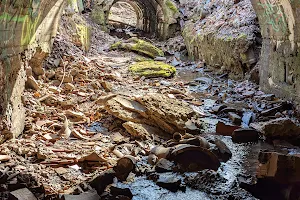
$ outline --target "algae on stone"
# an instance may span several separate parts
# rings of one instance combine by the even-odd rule
[[[166,0],[165,5],[166,3],[166,5],[173,13],[174,14],[179,13],[179,11],[175,4],[176,3],[174,3],[170,0]]]
[[[148,56],[152,58],[165,56],[162,50],[156,47],[150,43],[140,39],[134,38],[132,38],[121,43],[120,41],[111,45],[110,49],[113,50],[119,49],[123,49],[131,51],[134,51]]]
[[[166,64],[162,62],[156,61],[142,61],[144,62],[139,62],[131,65],[129,69],[133,74],[136,74],[140,76],[144,76],[149,78],[154,77],[170,77],[175,74],[176,70],[176,68],[170,65]]]

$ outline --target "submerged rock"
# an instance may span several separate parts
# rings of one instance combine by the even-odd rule
[[[148,56],[152,58],[159,57],[164,57],[164,54],[162,50],[156,47],[150,43],[140,39],[135,38],[131,38],[123,42],[120,41],[114,44],[110,47],[111,50],[122,49],[137,52]]]
[[[150,78],[155,77],[170,77],[174,75],[176,71],[176,68],[172,66],[159,61],[142,61],[144,62],[139,62],[131,65],[129,69],[132,73],[137,75],[146,77]]]
[[[180,178],[177,176],[170,174],[166,173],[166,174],[161,175],[156,183],[159,186],[166,189],[170,190],[172,192],[177,192],[178,190],[185,191],[185,186],[183,186],[181,182],[182,182]]]

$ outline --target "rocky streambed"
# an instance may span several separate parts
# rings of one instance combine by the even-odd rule
[[[34,52],[34,59],[26,63],[27,79],[27,89],[22,100],[27,111],[24,134],[18,138],[10,138],[9,133],[1,139],[0,156],[0,187],[1,199],[54,199],[222,199],[299,199],[299,162],[300,128],[296,106],[290,102],[279,99],[274,95],[262,92],[256,84],[246,80],[236,81],[229,79],[225,70],[212,68],[202,61],[194,62],[187,60],[182,37],[173,38],[165,42],[156,42],[156,48],[151,43],[136,39],[123,40],[115,38],[101,31],[99,26],[90,22],[88,17],[76,16],[92,25],[91,48],[88,52],[80,41],[73,41],[72,28],[67,25],[74,20],[64,15],[60,29],[60,33],[55,39],[53,51],[47,59],[41,51]],[[139,70],[131,70],[137,64]],[[150,48],[151,52],[145,53]]]

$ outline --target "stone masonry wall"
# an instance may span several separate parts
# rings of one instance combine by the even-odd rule
[[[24,60],[24,56],[23,52],[27,49],[31,50],[39,47],[45,52],[50,51],[51,47],[52,39],[56,32],[60,15],[62,11],[65,0],[17,0],[19,1],[3,0],[0,5],[0,121],[0,142],[10,137],[17,136],[24,130],[25,111],[22,104],[22,95],[25,85],[26,76],[22,60]]]
[[[300,0],[281,0],[277,1],[271,0],[252,0],[252,4],[258,17],[263,39],[260,66],[260,85],[263,90],[274,93],[282,97],[293,100],[300,100]]]

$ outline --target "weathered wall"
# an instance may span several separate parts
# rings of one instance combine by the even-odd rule
[[[252,0],[252,4],[258,17],[263,39],[260,66],[260,85],[263,90],[275,93],[280,96],[292,99],[300,100],[300,0],[281,0],[277,1],[273,0]]]
[[[164,39],[168,38],[169,34],[169,27],[173,24],[177,24],[177,19],[179,15],[179,12],[177,8],[175,3],[171,0],[135,0],[130,2],[136,4],[141,9],[142,13],[143,22],[141,26],[144,31],[152,33],[155,33],[157,37]],[[117,2],[122,0],[96,0],[92,12],[92,17],[96,23],[102,25],[103,29],[107,31],[107,27],[109,12],[112,6]]]
[[[204,60],[208,65],[221,67],[230,72],[231,78],[241,78],[245,72],[249,71],[257,62],[259,55],[259,48],[260,44],[256,40],[259,35],[259,28],[254,9],[252,7],[250,0],[239,0],[241,1],[225,0],[199,1],[194,0],[182,0],[180,5],[183,12],[182,20],[183,28],[183,34],[190,58],[197,60]]]
[[[16,137],[22,132],[24,127],[25,113],[22,103],[22,93],[24,90],[26,78],[23,61],[25,56],[24,52],[27,48],[29,53],[38,46],[44,51],[50,51],[53,36],[56,32],[60,15],[63,9],[64,1],[66,0],[29,0],[17,1],[3,0],[0,5],[0,73],[0,110],[1,122],[0,131],[2,135],[0,135],[0,143],[3,139],[3,133],[7,133],[10,138],[12,133]]]

